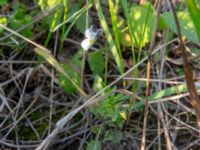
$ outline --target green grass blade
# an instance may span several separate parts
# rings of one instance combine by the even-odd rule
[[[134,48],[134,44],[133,44],[135,40],[136,45],[139,46],[138,42],[135,36],[134,35],[133,22],[132,24],[131,18],[129,12],[129,10],[127,0],[121,0],[122,6],[124,10],[125,16],[127,20],[128,28],[130,36],[131,41],[132,53],[133,59],[133,63],[136,63],[136,58]]]
[[[147,14],[145,14],[146,18],[145,19],[145,25],[142,32],[140,39],[139,48],[139,52],[137,60],[138,63],[140,60],[140,58],[142,50],[142,39],[144,38],[148,23],[150,12],[150,6],[151,8],[150,2],[148,5]]]
[[[63,21],[64,23],[67,19],[68,7],[68,0],[67,0],[62,3],[64,3],[63,6],[64,4],[64,9],[63,14],[64,12],[63,17]],[[63,26],[62,29],[61,42],[65,41],[64,40],[64,35],[66,27],[67,26]]]
[[[181,85],[179,85],[171,87],[166,88],[160,91],[156,92],[148,97],[149,101],[155,101],[161,98],[162,98],[176,94],[179,94],[184,92],[188,92],[187,88],[185,84]],[[136,104],[136,108],[139,109],[143,104],[144,106],[145,101],[145,98],[143,98],[144,100],[140,101],[137,103]],[[200,86],[196,86],[197,89],[200,89]]]
[[[57,9],[57,10],[54,15],[54,17],[51,24],[50,28],[50,32],[49,32],[46,40],[45,41],[45,45],[44,43],[45,47],[47,47],[52,36],[52,31],[54,27],[55,27],[57,22],[59,21],[61,13],[60,9]],[[60,1],[59,4],[60,5],[62,1]]]
[[[77,17],[76,15],[74,19],[70,24],[64,34],[63,40],[64,39],[68,36],[68,35],[72,28],[76,23],[76,22],[78,19],[82,14],[83,13],[77,15]]]
[[[115,6],[112,0],[109,0],[109,9],[111,17],[113,31],[114,33],[116,45],[118,49],[120,56],[121,54],[120,37],[119,30],[117,26],[117,19],[118,15],[117,15],[119,3],[119,0],[116,0]]]
[[[65,0],[63,3],[64,8],[63,13],[63,17],[62,18],[64,23],[67,19],[68,15],[68,0]],[[59,52],[60,52],[63,46],[64,39],[65,39],[64,35],[65,35],[66,26],[62,26],[61,33],[61,38],[59,46]]]
[[[101,6],[99,1],[96,1],[95,3],[96,7],[100,22],[104,31],[108,42],[112,53],[113,55],[119,71],[121,73],[125,72],[124,71],[124,66],[119,54],[117,48],[113,39],[110,32],[104,16]]]
[[[190,15],[196,30],[196,32],[198,36],[198,37],[200,41],[200,22],[199,24],[200,18],[200,8],[196,7],[198,6],[196,5],[194,0],[187,0],[187,4]]]
[[[65,21],[56,26],[53,30],[53,32],[54,32],[60,28],[60,27],[73,20],[74,20],[74,18],[78,19],[81,15],[82,14],[88,9],[92,7],[93,3],[89,3],[86,5],[78,11],[75,13]]]

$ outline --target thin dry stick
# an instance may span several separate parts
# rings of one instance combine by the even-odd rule
[[[28,84],[28,82],[30,78],[33,71],[33,70],[31,67],[26,75],[26,77],[22,91],[20,96],[19,101],[16,107],[12,109],[14,113],[15,117],[14,115],[14,123],[12,127],[7,131],[6,136],[5,134],[3,138],[6,138],[9,134],[17,125],[17,118],[19,114],[20,106],[22,104],[25,92],[25,90]]]
[[[198,138],[194,141],[189,143],[188,146],[185,147],[181,150],[187,150],[194,146],[199,145],[200,141],[200,138]]]
[[[165,120],[163,111],[161,105],[161,103],[158,103],[157,107],[158,113],[160,117],[158,118],[160,122],[161,120],[164,132],[164,135],[165,137],[167,150],[172,150],[171,142],[169,134],[167,127],[166,120]],[[160,70],[158,77],[159,75],[159,79],[162,79],[163,77],[163,73],[164,61],[163,57],[164,59],[164,52],[166,51],[160,51],[162,52],[161,57],[161,65],[158,67],[161,67],[157,69]],[[159,83],[158,86],[158,90],[161,90],[161,85],[163,84]]]
[[[23,145],[19,145],[11,143],[10,143],[6,140],[0,139],[0,144],[5,145],[9,147],[15,148],[18,149],[32,149],[38,145],[38,144],[25,145],[25,144]]]
[[[53,106],[53,100],[54,86],[54,79],[55,81],[54,75],[55,71],[53,67],[52,66],[51,73],[51,84],[50,99],[50,103],[49,118],[49,123],[48,136],[51,132],[51,128],[52,120]],[[54,48],[53,54],[54,58],[56,55],[56,51],[58,44],[58,29],[56,32],[56,36]]]
[[[153,35],[152,33],[152,38],[148,52],[148,56],[147,69],[147,74],[146,91],[146,95],[145,108],[144,117],[143,130],[142,137],[141,146],[141,150],[145,150],[145,147],[146,133],[147,120],[148,114],[148,99],[150,88],[150,83],[149,85],[151,66],[151,56],[155,42],[156,32],[157,32],[158,24],[159,16],[161,8],[161,2],[162,1],[158,0],[158,4],[157,11],[156,19],[154,24]]]
[[[167,126],[166,119],[164,118],[164,114],[162,109],[162,105],[161,104],[163,103],[158,103],[157,106],[158,116],[159,114],[158,121],[159,126],[160,124],[160,120],[162,123],[163,128],[164,132],[164,135],[166,143],[166,146],[167,150],[171,150],[172,149],[170,137]],[[159,63],[157,66],[157,70],[159,79],[163,79],[163,72],[165,59],[164,58],[166,49],[165,47],[163,51],[160,51],[161,59],[160,57],[161,61],[160,59],[161,62],[159,66]],[[162,82],[158,83],[157,87],[157,91],[160,91],[162,88],[162,83],[160,83]],[[158,128],[158,132],[159,140],[160,140],[161,133],[160,128]],[[166,33],[165,38],[163,42],[166,42],[168,35],[168,31],[166,31],[167,35]],[[161,150],[161,145],[159,145],[159,150]]]
[[[2,102],[1,101],[0,110],[0,114],[2,112],[5,106],[6,106],[11,113],[14,114],[14,113],[11,107],[8,102],[7,98],[2,94],[1,95],[1,91],[3,91],[3,90],[0,86],[0,98]]]
[[[182,53],[183,57],[183,61],[184,71],[187,87],[190,94],[189,96],[191,100],[191,103],[195,111],[197,118],[197,124],[200,129],[200,101],[194,82],[193,75],[190,68],[186,54],[186,49],[184,44],[183,41],[181,33],[180,25],[178,19],[174,6],[172,2],[172,0],[169,0],[170,4],[174,17],[177,29],[177,31],[180,43],[180,49]],[[200,132],[199,133],[200,135]]]
[[[174,80],[170,78],[168,79],[151,79],[148,81],[153,82],[162,83],[167,84],[171,84],[169,85],[173,84],[177,85],[184,84],[186,83],[182,81],[171,81]],[[123,80],[126,80],[135,81],[133,80],[145,82],[148,80],[146,78],[142,78],[130,77],[124,77]],[[119,77],[119,75],[108,75],[108,78],[115,78]],[[86,74],[86,77],[92,77],[92,75],[88,74]]]
[[[27,60],[0,60],[0,64],[6,64],[10,63],[11,64],[37,64],[38,62],[39,61]],[[41,61],[41,63],[45,63],[47,61]]]

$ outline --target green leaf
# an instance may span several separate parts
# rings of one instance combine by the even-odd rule
[[[59,0],[39,0],[38,3],[38,4],[41,8],[43,10],[47,8],[49,8],[55,5],[58,1]]]
[[[76,52],[76,55],[75,53],[71,59],[71,61],[73,64],[77,64],[76,65],[80,70],[82,67],[82,59],[83,51],[84,50],[80,49]]]
[[[11,28],[15,30],[20,28],[22,26],[31,22],[32,20],[31,16],[26,15],[24,16],[20,19],[14,19],[13,21],[13,18],[9,18],[9,23],[8,23]],[[24,36],[28,38],[32,37],[33,35],[33,31],[32,33],[31,27],[27,27],[29,28],[25,28],[23,31],[19,32]]]
[[[12,7],[14,11],[14,15],[11,17],[10,17],[7,19],[8,25],[11,29],[16,30],[27,24],[30,24],[28,23],[32,22],[32,17],[29,15],[27,15],[26,10],[26,6],[22,3],[14,3]],[[26,28],[21,31],[20,34],[21,34],[26,37],[29,38],[33,36],[33,34],[32,30],[31,30],[33,26],[30,26]]]
[[[60,85],[64,90],[67,94],[71,94],[77,91],[77,88],[71,84],[71,80],[70,82],[62,73],[59,73],[59,81]],[[70,66],[66,64],[62,64],[63,67],[66,72],[77,85],[80,86],[80,74],[79,74],[73,70]],[[74,54],[70,60],[77,68],[81,69],[82,65],[82,59],[81,61],[82,53],[84,51],[80,50],[75,54]]]
[[[72,82],[68,80],[62,73],[58,73],[59,77],[59,83],[60,85],[67,94],[71,94],[77,91],[77,88],[70,83]],[[72,69],[69,65],[65,64],[62,64],[62,68],[63,67],[65,71],[77,85],[80,85],[80,75]]]
[[[8,3],[7,0],[0,0],[0,6],[3,6],[7,4]]]
[[[198,35],[199,41],[200,39],[200,22],[199,24],[200,18],[200,8],[198,8],[194,0],[187,0],[187,4],[190,15],[195,27],[197,35]]]
[[[73,13],[70,14],[70,11],[68,15],[69,15],[68,19],[57,25],[53,30],[53,32],[54,32],[60,28],[61,26],[65,25],[65,24],[70,22],[71,23],[69,27],[68,27],[68,30],[69,30],[70,27],[71,30],[71,28],[76,22],[79,18],[85,11],[91,7],[92,7],[93,3],[89,3],[83,7],[82,8],[78,10]],[[65,32],[70,32],[68,31],[67,31]],[[67,34],[69,33],[64,33]]]
[[[76,20],[75,19],[75,17],[71,22],[71,23],[75,20],[76,22],[75,24],[77,29],[81,32],[84,33],[86,26],[86,22],[85,24],[86,20],[86,12],[83,12],[80,17]],[[79,4],[78,2],[77,4],[73,4],[68,14],[68,17],[70,17],[75,13],[81,9],[80,5]],[[89,21],[88,24],[91,24],[92,21],[90,16],[88,17]]]
[[[200,55],[200,49],[198,48],[194,48],[190,49],[190,52],[193,53],[194,56]]]
[[[7,18],[6,17],[2,17],[1,19],[0,17],[0,24],[7,25]],[[3,30],[0,26],[0,32]]]
[[[100,142],[95,140],[91,140],[87,145],[87,146],[86,150],[101,150],[101,143]]]
[[[121,115],[120,116],[121,111],[127,110],[128,108],[123,107],[122,102],[123,102],[129,98],[131,97],[121,94],[110,94],[112,95],[108,96],[104,99],[98,102],[96,107],[92,106],[89,106],[89,109],[95,116],[104,118],[111,121],[111,122],[120,127],[123,123],[124,121]],[[103,80],[98,76],[95,77],[94,88],[96,92],[97,92],[105,87]],[[116,89],[116,87],[112,87],[114,88],[109,88],[105,91],[102,94],[102,95],[107,94]]]
[[[199,42],[199,40],[196,33],[195,28],[191,19],[188,13],[186,12],[177,12],[177,14],[179,21],[182,35],[186,36],[185,37],[193,42],[198,44]],[[165,22],[169,28],[171,30],[176,33],[177,33],[177,29],[174,19],[172,12],[167,12],[162,15],[162,16],[165,21]]]
[[[86,22],[85,24],[86,17],[86,13],[85,12],[77,19],[76,24],[76,28],[82,33],[84,33],[86,28]],[[88,18],[88,24],[91,24],[92,20],[90,16]]]
[[[118,110],[114,109],[111,111],[110,112],[110,117],[111,117],[113,122],[116,122],[117,118],[118,120],[119,115],[120,115]]]
[[[134,44],[137,44],[137,40],[139,45],[140,42],[141,44],[140,46],[142,47],[149,42],[152,36],[153,29],[155,16],[155,11],[153,7],[148,4],[144,4],[144,5],[137,6],[133,6],[130,11],[130,13],[131,21],[133,22],[134,36],[135,38],[133,40]],[[148,12],[148,7],[150,7],[150,9]]]
[[[75,3],[76,4],[73,4],[68,13],[68,17],[70,17],[80,9],[80,8],[79,4]]]
[[[186,85],[177,85],[179,86],[175,86],[167,88],[166,88],[153,94],[154,95],[149,96],[149,99],[160,99],[158,98],[169,96],[176,93],[176,94],[184,92],[186,92],[187,88]]]
[[[174,94],[179,94],[185,92],[187,92],[188,91],[186,86],[184,83],[183,85],[179,85],[166,88],[157,92],[156,92],[148,97],[149,101],[156,101],[158,99],[165,97],[170,96]],[[143,101],[138,101],[140,102],[136,103],[136,108],[139,109],[140,109],[140,107],[144,104],[145,100],[141,100]],[[197,89],[200,89],[200,86],[196,86]],[[144,97],[143,99],[145,99]]]
[[[18,9],[17,9],[15,13],[14,18],[18,20],[22,20],[24,16],[25,18],[26,14],[25,9],[20,8]]]
[[[105,66],[103,54],[99,51],[97,52],[93,52],[89,53],[88,58],[88,60],[90,68],[92,71],[94,75],[102,75],[104,71]]]
[[[159,16],[158,27],[159,30],[162,30],[167,28],[167,25],[164,19],[163,20],[163,16]]]

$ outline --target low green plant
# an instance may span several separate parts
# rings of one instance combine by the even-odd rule
[[[72,85],[70,80],[63,75],[64,74],[60,72],[58,73],[59,79],[59,83],[60,85],[67,94],[71,94],[75,92],[77,92],[77,91],[76,87]],[[69,64],[62,64],[62,66],[66,72],[67,72],[71,79],[73,79],[78,86],[80,86],[80,74],[73,69]],[[74,64],[77,69],[81,69],[81,60],[82,52],[81,50],[79,51],[72,57],[70,61]]]
[[[123,94],[121,94],[115,93],[117,94],[112,94],[107,97],[104,99],[98,102],[94,105],[93,106],[89,106],[89,110],[94,114],[95,118],[101,118],[101,119],[103,123],[92,127],[92,129],[93,133],[99,138],[95,141],[98,141],[98,144],[102,143],[106,141],[111,141],[115,143],[119,143],[121,140],[123,136],[122,137],[122,132],[120,131],[123,125],[126,118],[126,115],[128,111],[129,107],[127,104],[130,97]],[[106,86],[101,77],[97,76],[95,76],[94,88],[97,92],[102,89]],[[102,94],[102,95],[110,93],[112,91],[116,90],[116,87],[112,88],[109,88],[105,91]],[[91,147],[92,144],[94,144],[92,139],[87,147]],[[106,129],[108,128],[109,130]]]
[[[91,70],[94,76],[95,75],[103,75],[105,67],[104,57],[101,51],[96,51],[98,52],[90,52],[88,55],[88,62]]]
[[[22,3],[16,2],[17,3],[13,3],[12,8],[12,15],[8,16],[0,16],[0,23],[6,25],[10,28],[14,30],[16,30],[20,28],[25,25],[30,24],[28,23],[32,22],[32,18],[31,14],[27,14],[27,6]],[[5,44],[6,46],[13,47],[17,48],[20,43],[21,45],[20,49],[22,49],[23,48],[25,44],[19,39],[17,39],[14,35],[13,37],[5,38],[3,36],[7,35],[5,33],[4,31],[3,33],[1,28],[0,31],[0,38],[1,36],[2,38],[0,41],[0,42]],[[33,30],[32,32],[33,26],[30,26],[24,29],[20,32],[23,36],[30,38],[32,38],[34,35]],[[0,6],[4,6],[8,5],[7,1],[1,1],[0,4]],[[6,44],[6,43],[10,43],[8,44]]]
[[[189,11],[191,19],[194,25],[195,29],[195,30],[199,39],[200,42],[200,26],[199,22],[200,18],[200,6],[197,4],[196,4],[195,0],[187,0],[188,11]]]
[[[1,0],[0,2],[0,6],[4,6],[7,5],[8,1],[6,0]]]

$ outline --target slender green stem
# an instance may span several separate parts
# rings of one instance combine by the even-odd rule
[[[111,34],[108,26],[104,15],[103,12],[102,8],[99,1],[96,1],[95,4],[99,19],[102,27],[105,33],[106,38],[108,42],[112,53],[118,68],[118,71],[122,74],[124,71],[124,67],[123,60],[121,60],[116,46]]]
[[[83,50],[83,55],[82,62],[82,66],[81,79],[81,88],[85,87],[84,86],[84,76],[85,68],[85,64],[87,52]]]
[[[107,81],[108,67],[108,49],[107,44],[106,42],[106,46],[105,51],[106,49],[105,58],[105,70],[104,81],[105,85],[107,85]]]
[[[68,0],[66,0],[62,3],[64,3],[63,18],[63,22],[65,22],[67,20],[68,14],[67,16],[68,10]],[[61,50],[63,46],[63,42],[65,38],[65,34],[66,26],[64,25],[63,24],[62,29],[61,40],[59,46],[59,52]]]
[[[147,14],[145,20],[145,24],[141,37],[140,36],[139,50],[137,61],[138,63],[140,60],[142,49],[142,40],[143,42],[142,38],[143,39],[147,28],[147,24],[149,19],[150,11],[151,4],[149,3],[147,11]]]
[[[50,32],[49,32],[46,40],[44,45],[46,46],[44,47],[47,47],[52,36],[52,32],[54,27],[56,26],[56,22],[58,21],[60,17],[59,18],[60,14],[60,9],[57,9],[57,10],[54,15],[54,17],[51,24],[50,28]],[[61,7],[61,4],[62,0],[60,0],[59,3],[60,6],[58,7]]]

